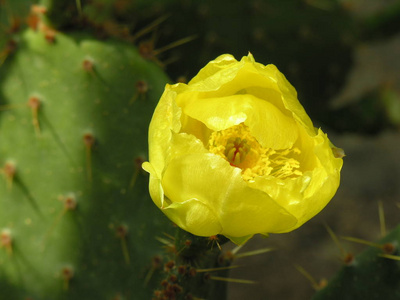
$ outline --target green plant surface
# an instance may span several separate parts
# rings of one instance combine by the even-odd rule
[[[398,249],[388,255],[393,255],[394,260],[383,256],[387,255],[382,248],[370,246],[360,254],[355,256],[353,261],[347,265],[343,266],[339,272],[331,279],[326,287],[316,293],[312,299],[317,300],[344,299],[342,300],[381,299],[400,299],[400,263],[398,258],[400,258]],[[400,240],[400,226],[399,226],[376,244],[378,245],[386,245],[384,249],[391,249],[390,245],[398,247]]]
[[[151,62],[144,60],[132,46],[114,41],[99,42],[82,34],[66,35],[57,33],[53,44],[45,39],[42,33],[28,30],[20,36],[17,52],[5,62],[0,75],[0,163],[2,170],[0,185],[0,229],[1,233],[0,272],[1,299],[123,299],[118,297],[148,299],[153,292],[150,286],[145,287],[144,280],[150,269],[152,257],[163,251],[155,237],[171,229],[169,223],[153,204],[148,194],[148,178],[141,172],[140,163],[147,156],[147,129],[154,108],[168,79],[160,68]]]

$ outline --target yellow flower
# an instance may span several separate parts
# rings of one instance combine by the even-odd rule
[[[255,234],[282,233],[296,229],[323,209],[334,195],[339,185],[342,159],[333,153],[338,153],[322,130],[314,128],[312,122],[299,102],[296,91],[274,65],[265,66],[256,62],[251,54],[237,62],[233,56],[226,54],[209,63],[187,84],[167,85],[152,118],[149,130],[149,162],[143,163],[143,168],[150,173],[149,191],[154,203],[177,225],[190,233],[201,236],[224,235],[237,244],[242,244]]]

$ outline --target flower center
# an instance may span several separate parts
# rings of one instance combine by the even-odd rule
[[[300,150],[296,148],[277,150],[263,147],[251,133],[248,127],[243,122],[224,130],[213,132],[210,136],[208,147],[210,152],[219,155],[228,161],[232,166],[242,169],[242,177],[244,180],[251,181],[256,177],[270,175],[281,179],[298,177],[303,173],[299,170],[300,164],[296,157],[300,154]]]
[[[250,149],[250,145],[248,144],[246,139],[242,139],[239,137],[230,137],[227,141],[225,147],[224,154],[226,158],[230,163],[232,165],[237,166],[244,161]]]

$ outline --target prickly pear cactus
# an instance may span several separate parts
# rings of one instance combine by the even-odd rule
[[[390,233],[374,246],[371,246],[348,262],[332,279],[325,288],[317,292],[313,298],[315,300],[320,300],[341,299],[345,300],[378,299],[400,299],[400,287],[399,283],[400,269],[399,264],[400,256],[397,248],[400,243],[400,225]]]
[[[151,299],[193,299],[198,298],[225,299],[227,270],[233,259],[232,255],[222,255],[216,244],[225,242],[216,236],[211,239],[195,237],[174,227],[152,202],[148,194],[148,177],[142,173],[141,164],[147,153],[147,129],[152,114],[168,78],[157,64],[144,58],[135,46],[113,40],[99,41],[84,33],[62,33],[42,21],[43,14],[48,14],[51,21],[52,11],[62,12],[49,2],[49,8],[35,7],[34,22],[29,24],[33,29],[11,35],[15,46],[5,57],[0,74],[0,277],[1,299]]]
[[[0,229],[1,233],[0,280],[2,299],[114,299],[118,296],[139,299],[148,299],[153,291],[151,287],[145,288],[144,280],[151,265],[151,258],[160,252],[161,246],[155,238],[172,228],[166,219],[151,202],[147,189],[147,177],[142,174],[140,164],[147,152],[147,128],[155,105],[168,79],[156,65],[141,58],[135,48],[115,41],[99,42],[80,34],[69,36],[57,33],[53,41],[46,40],[42,33],[29,30],[20,36],[17,52],[7,60],[1,71],[0,86],[1,93],[0,132],[0,163],[2,170],[0,185]]]

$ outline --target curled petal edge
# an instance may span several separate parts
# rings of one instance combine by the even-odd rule
[[[177,225],[181,228],[195,235],[207,237],[219,234],[222,230],[222,227],[218,220],[217,216],[213,212],[208,206],[198,200],[194,198],[180,203],[175,202],[162,209],[165,214]]]

